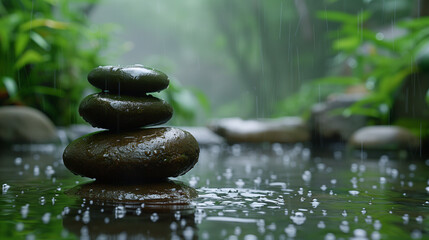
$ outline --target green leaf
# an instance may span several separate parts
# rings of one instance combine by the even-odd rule
[[[316,16],[320,19],[322,19],[332,21],[347,23],[354,23],[357,21],[357,17],[355,15],[347,14],[342,12],[332,11],[319,11]]]
[[[28,34],[26,33],[19,33],[17,37],[16,36],[15,49],[15,55],[18,56],[22,53],[27,46],[28,43],[30,38]]]
[[[42,55],[35,51],[31,49],[29,50],[27,50],[17,61],[14,66],[15,69],[20,69],[26,65],[28,64],[39,63],[45,61],[45,57],[42,56]]]
[[[312,84],[322,84],[341,85],[351,85],[358,84],[362,82],[359,78],[354,77],[342,76],[337,77],[333,76],[334,77],[328,77],[317,79],[312,82]]]
[[[13,78],[5,76],[1,80],[2,84],[4,85],[9,96],[11,98],[15,97],[17,93],[17,86],[15,80]]]
[[[356,24],[359,22],[363,22],[370,18],[370,13],[366,11],[364,11],[357,15],[348,14],[343,12],[333,11],[318,11],[316,16],[320,19],[332,21],[339,22],[347,24]]]
[[[13,13],[15,14],[10,14],[5,17],[1,18],[0,19],[0,41],[2,49],[5,53],[9,49],[12,36],[15,26],[18,24],[21,19],[21,15],[17,13]]]
[[[48,95],[53,96],[62,97],[66,94],[65,93],[63,90],[55,88],[43,86],[33,86],[35,87],[31,88],[33,92],[38,93],[44,95]]]
[[[348,116],[355,115],[361,115],[371,117],[379,117],[380,115],[380,114],[376,109],[360,107],[350,107],[352,108],[348,108],[343,111],[343,116],[350,117]]]
[[[25,31],[40,27],[46,27],[48,28],[61,30],[69,28],[67,27],[70,25],[64,22],[61,22],[49,19],[34,19],[36,20],[31,20],[21,25],[20,28],[21,31]]]
[[[37,33],[33,31],[30,34],[31,39],[40,47],[46,51],[49,51],[50,47],[49,43],[40,35]]]
[[[383,94],[379,93],[372,93],[363,99],[355,103],[349,107],[344,110],[343,114],[346,116],[353,115],[353,114],[362,115],[373,117],[381,117],[382,113],[380,113],[379,108],[378,108],[380,104],[384,104],[389,101],[389,97]]]
[[[410,19],[405,20],[398,23],[397,26],[404,28],[413,29],[418,29],[427,28],[428,25],[429,27],[429,17],[423,17],[415,19],[410,20]]]
[[[395,75],[391,76],[386,76],[382,79],[380,83],[380,87],[379,91],[383,94],[388,95],[392,95],[396,89],[398,89],[400,84],[405,80],[408,75],[415,71],[415,67],[410,67],[398,72]]]
[[[339,51],[343,51],[341,50],[348,51],[355,50],[360,44],[361,43],[360,38],[353,36],[352,37],[348,37],[335,40],[333,43],[333,49]]]
[[[190,88],[189,90],[194,94],[197,99],[199,103],[206,112],[209,112],[210,110],[210,103],[207,97],[201,90],[194,88]]]

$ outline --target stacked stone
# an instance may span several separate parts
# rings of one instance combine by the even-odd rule
[[[173,108],[166,102],[147,93],[158,92],[168,87],[169,81],[168,76],[159,71],[139,65],[133,65],[125,67],[101,66],[91,71],[88,76],[88,82],[103,91],[88,96],[80,103],[79,112],[83,119],[94,127],[107,129],[107,130],[89,134],[77,139],[68,145],[63,154],[64,165],[72,172],[79,175],[96,179],[100,181],[115,182],[154,181],[182,175],[191,169],[198,162],[199,148],[198,143],[190,133],[176,128],[167,127],[151,128],[146,127],[166,123],[172,116]]]

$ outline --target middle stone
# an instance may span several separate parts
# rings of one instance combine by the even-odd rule
[[[166,102],[158,98],[149,95],[141,96],[120,96],[103,92],[101,93],[92,94],[83,99],[79,107],[79,114],[89,123],[94,127],[116,130],[124,130],[133,129],[146,126],[161,124],[167,122],[172,117],[173,111],[172,107]]]

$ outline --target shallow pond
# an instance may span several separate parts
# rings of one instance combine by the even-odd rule
[[[177,178],[172,184],[189,192],[198,193],[198,197],[193,198],[190,204],[174,202],[150,204],[105,203],[80,196],[74,191],[91,180],[73,175],[64,167],[61,157],[64,146],[49,145],[31,146],[17,146],[0,150],[0,181],[2,188],[0,203],[0,238],[45,239],[49,238],[114,239],[253,239],[429,239],[429,160],[396,160],[387,156],[373,158],[351,157],[340,150],[327,151],[323,154],[314,152],[304,145],[261,144],[257,145],[218,145],[202,146],[199,163],[187,175]]]

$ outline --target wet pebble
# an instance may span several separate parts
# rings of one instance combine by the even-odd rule
[[[64,164],[73,173],[103,181],[146,181],[150,179],[164,179],[168,177],[173,177],[181,175],[190,170],[198,161],[199,151],[198,143],[190,133],[176,128],[149,128],[132,131],[116,133],[108,131],[102,131],[84,136],[70,143],[65,150],[63,156]]]
[[[79,113],[83,118],[86,121],[94,127],[109,129],[120,130],[134,129],[145,126],[157,125],[167,122],[172,117],[173,111],[172,107],[167,102],[152,96],[142,96],[138,97],[132,96],[121,96],[105,93],[98,93],[87,96],[85,99],[83,99],[79,107]]]
[[[94,69],[88,74],[88,81],[94,86],[100,89],[108,91],[112,93],[143,95],[148,92],[157,92],[166,88],[169,84],[168,76],[162,72],[139,64],[127,66],[101,66]]]

